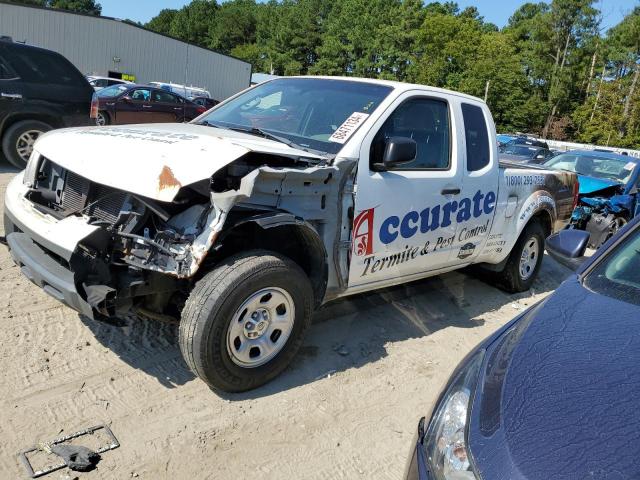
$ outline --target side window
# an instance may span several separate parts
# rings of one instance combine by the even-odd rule
[[[137,101],[141,101],[143,102],[150,101],[150,90],[148,89],[136,89],[131,92],[131,96],[132,100]]]
[[[12,51],[12,63],[19,74],[26,82],[44,84],[50,84],[70,86],[86,86],[86,80],[68,60],[59,54],[38,49],[33,48],[17,48]]]
[[[171,103],[178,103],[178,100],[176,96],[161,90],[152,90],[152,102]]]
[[[391,137],[404,137],[413,139],[417,145],[417,156],[413,162],[400,166],[393,170],[450,169],[450,128],[448,104],[444,101],[426,98],[415,98],[405,102],[396,109],[386,121],[374,138],[371,146],[370,157],[370,165],[381,162],[386,146],[386,140]]]
[[[482,108],[471,104],[462,103],[462,110],[465,130],[467,161],[467,171],[476,171],[480,170],[489,164],[490,158],[490,153],[489,138],[486,124]]]
[[[13,71],[6,60],[1,57],[0,58],[0,80],[6,80],[13,79],[17,78],[17,75]]]

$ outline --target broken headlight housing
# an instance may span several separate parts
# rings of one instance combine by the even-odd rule
[[[455,375],[435,409],[422,443],[424,448],[430,472],[435,480],[474,480],[480,477],[476,476],[471,455],[468,448],[468,425],[473,397],[484,355],[484,350],[480,350],[473,355]]]

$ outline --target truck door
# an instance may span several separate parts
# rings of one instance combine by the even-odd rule
[[[455,207],[462,188],[462,178],[460,154],[455,137],[456,126],[460,123],[449,100],[408,92],[398,98],[378,121],[364,139],[360,152],[352,242],[352,251],[349,276],[349,288],[374,283],[396,283],[400,278],[446,268],[455,241],[456,217]],[[381,163],[388,140],[393,137],[411,138],[417,144],[416,160],[387,171],[376,171],[374,164]]]
[[[495,128],[488,109],[478,102],[477,104],[462,99],[459,104],[464,128],[464,162],[461,198],[469,200],[460,200],[459,209],[462,202],[467,202],[472,214],[467,222],[459,223],[450,260],[451,265],[469,264],[480,253],[488,239],[495,213],[497,202],[499,178],[497,143],[495,139]],[[504,240],[499,233],[493,234],[490,241],[493,248],[501,249],[504,244]]]

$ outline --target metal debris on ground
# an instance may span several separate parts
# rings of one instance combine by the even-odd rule
[[[120,447],[119,443],[109,427],[105,425],[98,425],[51,441],[39,444],[23,451],[18,455],[31,478],[37,478],[66,467],[80,471],[86,471],[94,468],[102,453]],[[91,448],[71,443],[75,439],[85,436],[83,440],[88,442],[92,441],[98,445]],[[34,468],[35,457],[39,455],[41,457]],[[61,456],[65,462],[58,461]]]

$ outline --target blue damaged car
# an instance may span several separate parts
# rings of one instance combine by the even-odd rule
[[[638,181],[640,176],[639,159],[633,157],[599,151],[588,151],[578,150],[562,153],[545,164],[546,169],[566,170],[577,173],[580,183],[578,204],[572,215],[571,227],[588,231],[591,235],[589,242],[590,248],[598,248],[611,237],[640,211],[640,202],[638,202]]]
[[[460,363],[435,405],[431,415],[420,420],[405,474],[406,479],[439,480],[509,479],[514,480],[640,479],[640,259],[640,218],[636,218],[603,246],[590,260],[583,264],[589,233],[574,229],[563,230],[547,239],[547,250],[556,260],[578,270],[551,295],[517,317],[482,343]]]

